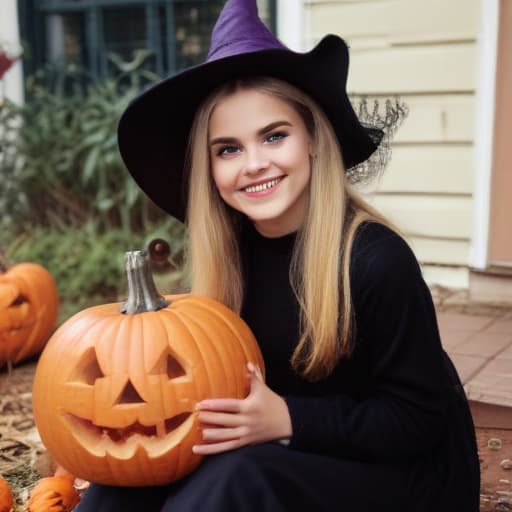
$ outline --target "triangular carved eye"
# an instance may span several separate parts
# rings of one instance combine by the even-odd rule
[[[162,356],[157,363],[153,368],[150,373],[153,375],[161,375],[166,373],[169,379],[174,379],[186,375],[186,371],[175,357],[168,353]]]
[[[84,354],[79,362],[76,366],[70,380],[73,381],[85,383],[89,385],[93,385],[97,379],[105,376],[100,367],[98,362],[94,348],[89,348]]]
[[[139,394],[133,385],[129,379],[118,398],[116,404],[121,404],[146,403],[143,399]]]
[[[187,374],[179,362],[169,354],[167,357],[167,374],[170,380]]]
[[[26,296],[21,294],[14,299],[10,305],[10,306],[14,307],[19,306],[25,303],[30,302]]]

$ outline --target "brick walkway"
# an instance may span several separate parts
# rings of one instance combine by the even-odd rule
[[[505,304],[473,303],[467,298],[467,292],[453,292],[441,289],[432,289],[436,304],[438,320],[443,346],[452,359],[462,380],[468,397],[475,426],[481,473],[480,512],[512,511],[512,471],[503,466],[504,461],[512,459],[512,303]]]
[[[441,333],[442,342],[446,350],[450,355],[458,371],[465,388],[469,400],[489,404],[508,407],[512,407],[512,303],[509,311],[503,309],[498,317],[487,314],[476,314],[470,311],[462,312],[451,310],[438,311],[438,321]]]

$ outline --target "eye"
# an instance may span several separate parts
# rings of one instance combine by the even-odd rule
[[[282,140],[286,137],[288,136],[288,134],[284,132],[274,132],[267,136],[265,140],[269,143],[276,143]]]
[[[240,148],[236,146],[222,146],[217,152],[217,156],[230,155],[235,154],[240,151]]]

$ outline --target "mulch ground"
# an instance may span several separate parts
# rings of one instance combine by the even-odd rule
[[[45,452],[40,440],[32,415],[31,392],[35,363],[33,362],[15,368],[10,374],[4,370],[0,375],[0,473],[10,484],[15,495],[16,503],[15,512],[24,512],[24,508],[30,489],[43,473],[37,469],[39,459]]]
[[[477,438],[480,461],[482,482],[481,489],[481,512],[507,512],[512,511],[512,430],[508,429],[504,430],[483,428],[477,428]]]
[[[39,477],[51,475],[54,468],[39,438],[32,415],[31,398],[31,387],[36,363],[32,362],[16,367],[10,375],[5,371],[0,374],[0,473],[11,484],[17,502],[15,512],[25,512],[25,505],[30,490]],[[482,475],[481,498],[481,512],[512,512],[512,465],[509,470],[503,461],[512,459],[512,430],[508,429],[477,428],[477,436]]]

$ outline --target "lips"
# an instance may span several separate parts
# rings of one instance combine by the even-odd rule
[[[273,188],[284,179],[284,176],[279,176],[281,177],[272,178],[263,182],[251,185],[243,188],[242,191],[249,193],[254,193],[263,192],[269,190]]]

